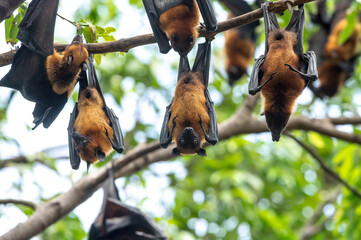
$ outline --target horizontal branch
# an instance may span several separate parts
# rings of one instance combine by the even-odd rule
[[[35,210],[38,206],[38,204],[33,202],[24,200],[16,199],[0,199],[0,203],[1,205],[12,204],[18,204],[26,206],[31,208]]]
[[[39,163],[47,167],[51,168],[46,162],[41,159],[38,158],[34,159],[30,159],[24,156],[19,156],[17,157],[1,161],[0,162],[0,169],[2,169],[6,167],[8,167],[15,164],[26,164]]]
[[[85,44],[85,45],[89,52],[94,54],[116,52],[128,52],[130,49],[144,45],[156,43],[155,38],[153,34],[146,34],[133,37],[120,39],[119,40],[101,43],[89,43]],[[218,23],[218,27],[217,31],[213,32],[208,32],[205,28],[201,27],[198,28],[199,33],[199,37],[206,37],[212,39],[217,34],[231,29],[237,27],[250,23],[259,19],[263,17],[262,9],[258,9],[234,18],[229,20]],[[282,0],[275,2],[270,2],[269,8],[271,12],[282,13],[287,9],[287,3],[291,3],[292,6],[295,6],[306,3],[315,1],[317,0]],[[5,66],[11,64],[12,59],[16,52],[16,50],[0,54],[0,67]],[[58,51],[63,51],[68,44],[55,43],[54,46]]]

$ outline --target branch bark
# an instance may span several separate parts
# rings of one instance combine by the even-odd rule
[[[153,34],[146,34],[133,37],[121,39],[114,41],[107,42],[101,43],[89,43],[85,44],[89,52],[96,54],[114,52],[127,52],[131,49],[137,47],[154,43],[157,43]],[[217,34],[231,29],[237,27],[250,23],[259,19],[263,17],[262,9],[258,9],[248,13],[223,22],[219,22],[217,31],[213,32],[208,32],[205,28],[201,27],[198,28],[199,33],[199,37],[206,37],[212,39]],[[317,0],[282,0],[275,2],[270,2],[269,8],[271,12],[282,13],[287,9],[287,3],[291,3],[292,6],[295,6],[306,3],[315,1]],[[2,54],[0,54],[0,67],[5,66],[11,64],[12,59],[16,52],[16,49]],[[54,46],[57,51],[62,51],[69,45],[67,44],[55,43]]]
[[[0,238],[0,240],[4,240],[29,239],[38,234],[55,222],[59,220],[91,196],[97,189],[101,187],[107,176],[107,172],[106,168],[110,164],[85,177],[73,185],[70,190],[51,200],[39,206],[33,215],[25,222],[18,225]],[[112,160],[116,171],[115,177],[118,178],[124,176],[130,175],[156,162],[172,159],[171,152],[174,145],[170,145],[167,149],[160,149],[158,142],[138,145],[138,147],[128,152],[124,157]],[[219,132],[220,140],[225,140],[229,138],[240,134],[264,132],[268,131],[265,122],[253,119],[250,117],[257,103],[259,96],[247,96],[244,103],[234,115],[219,125]],[[296,126],[303,126],[304,130],[310,130],[316,121],[324,122],[324,121],[334,122],[340,125],[350,123],[361,124],[361,117],[333,119],[332,121],[328,119],[309,119],[306,117],[297,116],[290,119],[293,126],[289,129],[297,129]],[[305,128],[309,124],[308,129]]]

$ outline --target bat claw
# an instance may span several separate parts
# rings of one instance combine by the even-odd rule
[[[290,1],[286,1],[286,5],[290,13],[292,13],[293,9],[292,11],[292,4],[293,2],[289,0]]]

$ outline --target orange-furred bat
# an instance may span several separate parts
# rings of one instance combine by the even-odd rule
[[[311,83],[309,87],[316,95],[321,98],[325,96],[331,97],[335,95],[340,87],[344,84],[347,79],[353,76],[356,63],[360,53],[359,46],[361,26],[357,20],[353,31],[349,38],[342,44],[338,43],[340,35],[347,26],[346,13],[352,2],[351,0],[341,0],[337,3],[335,12],[330,16],[327,15],[325,0],[318,1],[318,11],[317,15],[311,18],[313,22],[319,25],[319,31],[314,34],[309,40],[310,50],[316,51],[320,83],[320,86],[316,89]]]
[[[255,46],[257,39],[256,27],[259,25],[259,21],[255,21],[246,25],[224,32],[225,40],[225,45],[224,49],[226,57],[225,65],[228,76],[228,81],[231,85],[245,74],[247,73],[247,67],[254,57]],[[240,0],[221,0],[229,10],[228,19],[250,12],[252,9],[246,1]]]
[[[289,25],[284,29],[280,29],[275,14],[268,10],[268,1],[262,5],[264,17],[266,40],[266,45],[265,54],[256,60],[251,76],[249,86],[249,93],[253,95],[260,91],[264,99],[263,112],[266,118],[267,125],[271,132],[273,141],[278,141],[290,117],[295,101],[307,85],[309,81],[316,80],[318,75],[317,71],[316,58],[314,52],[310,51],[304,54],[303,51],[303,36],[304,14],[303,5],[299,5],[299,10],[294,10]]]
[[[79,169],[80,159],[87,161],[87,168],[89,168],[90,164],[97,162],[99,160],[104,161],[106,157],[113,149],[120,153],[124,152],[124,146],[122,134],[118,119],[112,110],[107,107],[98,81],[93,63],[93,57],[89,57],[89,62],[88,79],[85,71],[82,72],[79,81],[79,95],[78,100],[70,117],[70,121],[68,127],[68,138],[70,158],[70,162],[73,169]]]
[[[160,143],[163,148],[167,148],[169,143],[176,142],[177,147],[173,149],[173,155],[177,156],[181,154],[197,154],[201,156],[206,156],[206,151],[202,147],[203,143],[206,141],[214,145],[218,142],[218,129],[214,106],[207,88],[208,84],[210,62],[211,50],[211,42],[207,39],[206,42],[199,45],[196,58],[191,71],[187,57],[181,57],[180,62],[178,76],[178,82],[176,88],[174,97],[171,104],[167,107],[160,136]]]
[[[200,16],[199,11],[202,15],[207,30],[214,31],[217,29],[217,22],[210,0],[143,0],[144,7],[148,15],[148,18],[155,36],[161,53],[168,53],[171,47],[182,56],[186,56],[193,47],[198,36],[197,28]],[[169,40],[171,43],[169,46]]]
[[[108,168],[108,177],[103,187],[104,196],[101,211],[91,226],[89,233],[89,240],[120,240],[118,239],[127,240],[165,240],[166,238],[162,231],[157,225],[154,220],[135,208],[122,203],[119,197],[118,191],[115,185],[113,168]]]
[[[72,92],[81,69],[87,69],[86,61],[88,57],[88,53],[86,49],[82,44],[82,38],[78,35],[74,38],[72,43],[61,53],[55,52],[53,48],[53,41],[55,21],[58,4],[58,0],[33,0],[30,4],[22,22],[19,26],[18,38],[22,43],[21,47],[14,56],[10,71],[0,80],[0,86],[8,87],[20,91],[24,98],[28,100],[36,103],[33,113],[35,128],[42,123],[45,128],[48,128],[60,113]]]

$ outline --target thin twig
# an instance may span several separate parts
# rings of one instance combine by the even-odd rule
[[[6,205],[7,204],[18,204],[26,206],[31,208],[35,211],[38,206],[38,204],[33,202],[24,200],[16,199],[0,199],[0,204]]]
[[[64,20],[68,22],[74,26],[76,26],[77,27],[75,23],[76,22],[73,22],[69,20],[57,13],[57,16]]]
[[[341,183],[343,185],[359,198],[361,199],[361,193],[355,188],[351,186],[344,180],[335,172],[333,170],[326,166],[322,159],[321,159],[315,151],[315,150],[311,148],[298,139],[288,132],[284,132],[283,135],[285,135],[291,138],[296,142],[314,158],[320,165],[323,170],[333,178],[337,181]]]

